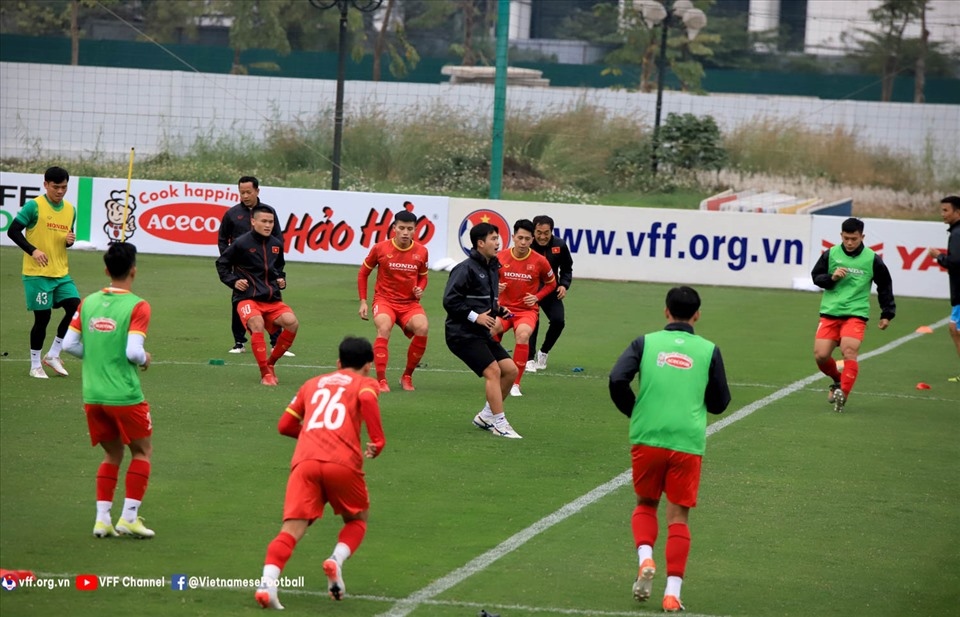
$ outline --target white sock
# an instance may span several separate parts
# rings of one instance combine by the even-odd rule
[[[492,414],[492,411],[489,402],[485,402],[485,404],[480,413],[484,415],[488,415]]]
[[[55,337],[52,344],[50,349],[47,355],[51,357],[58,358],[60,354],[62,347],[63,339],[59,337]]]
[[[142,502],[141,501],[128,498],[124,498],[124,503],[122,516],[124,520],[131,523],[136,521],[137,519],[138,510]]]
[[[109,525],[113,523],[110,515],[110,511],[113,503],[109,501],[102,501],[98,500],[96,503],[97,516],[96,517],[97,522],[100,522]]]
[[[506,413],[502,412],[498,414],[493,414],[493,419],[495,423],[506,420],[505,419],[505,414]]]
[[[653,547],[650,545],[640,545],[637,549],[639,563],[642,564],[644,560],[648,559],[652,559],[652,553]]]
[[[682,578],[677,576],[668,576],[664,596],[676,596],[679,600],[681,590]]]
[[[340,542],[338,542],[335,547],[332,556],[338,563],[342,565],[350,556],[352,554],[351,550],[347,544]]]
[[[271,564],[265,564],[263,570],[261,582],[265,586],[275,586],[281,572],[281,570],[278,566]]]
[[[31,349],[30,352],[31,369],[37,368],[41,368],[41,350],[35,350]]]

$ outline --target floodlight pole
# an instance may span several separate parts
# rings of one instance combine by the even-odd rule
[[[373,12],[381,5],[382,0],[309,0],[311,5],[322,10],[337,7],[340,13],[339,24],[337,79],[335,105],[335,119],[332,170],[331,190],[339,190],[341,169],[341,161],[343,122],[344,113],[343,109],[344,93],[347,28],[348,9],[350,5],[363,12]]]
[[[651,169],[653,175],[657,175],[658,171],[658,166],[659,134],[660,130],[664,81],[666,69],[666,58],[667,36],[670,23],[673,18],[673,14],[668,14],[661,24],[661,38],[658,61],[657,94],[656,101],[655,122],[652,141],[652,146]]]

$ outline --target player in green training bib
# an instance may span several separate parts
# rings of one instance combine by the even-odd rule
[[[82,387],[85,412],[92,445],[100,444],[104,451],[104,458],[96,474],[96,518],[93,535],[99,538],[129,535],[138,538],[152,538],[155,532],[146,528],[138,514],[147,486],[150,473],[152,422],[148,403],[144,400],[138,370],[147,370],[152,356],[143,348],[151,313],[150,304],[130,292],[136,273],[136,247],[128,242],[110,245],[104,256],[107,274],[111,277],[111,285],[84,299],[72,321],[64,345],[65,351],[84,359]],[[121,518],[113,526],[110,512],[126,445],[133,456],[125,477],[126,494]]]
[[[609,379],[610,396],[617,408],[629,418],[633,484],[637,499],[631,523],[639,564],[638,575],[632,590],[637,602],[649,599],[656,568],[652,551],[659,532],[657,511],[662,495],[666,492],[668,535],[666,545],[667,581],[662,606],[665,612],[681,612],[680,592],[691,542],[688,524],[689,511],[696,505],[702,457],[705,452],[707,413],[720,414],[727,408],[731,399],[721,355],[715,344],[694,334],[693,325],[699,318],[700,297],[691,287],[676,287],[667,292],[665,312],[668,322],[664,329],[638,337],[622,354],[611,371]],[[639,372],[638,393],[634,394],[630,384]]]
[[[832,403],[835,411],[842,412],[858,375],[858,355],[870,313],[870,295],[872,284],[876,283],[881,313],[877,328],[885,330],[895,315],[896,309],[890,273],[878,254],[864,245],[864,222],[855,218],[848,218],[841,224],[841,244],[833,246],[822,254],[811,272],[813,282],[824,290],[820,306],[820,319],[816,335],[814,354],[818,369],[833,380],[828,392],[828,402]],[[845,363],[841,372],[832,356],[833,351],[839,346]]]
[[[46,365],[59,375],[69,375],[60,358],[63,338],[80,301],[79,293],[68,271],[67,248],[74,244],[76,237],[75,233],[76,211],[73,205],[64,199],[68,187],[69,175],[65,169],[53,166],[45,171],[43,183],[45,194],[26,201],[9,227],[7,235],[23,252],[22,278],[25,290],[27,310],[34,313],[34,324],[30,333],[30,377],[45,379],[48,377],[41,364]],[[56,336],[47,354],[41,356],[48,325],[54,308],[63,308],[64,314],[58,326]]]

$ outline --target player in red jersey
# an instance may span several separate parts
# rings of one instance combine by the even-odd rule
[[[531,220],[521,219],[514,224],[513,247],[499,252],[496,257],[501,262],[499,303],[511,313],[506,317],[499,317],[492,333],[498,341],[507,330],[514,329],[515,345],[513,359],[518,369],[518,374],[510,392],[510,396],[522,396],[520,384],[529,356],[529,338],[536,327],[539,314],[539,303],[556,288],[556,279],[552,268],[546,258],[531,250],[535,228]]]
[[[386,377],[386,369],[389,355],[388,346],[390,334],[394,324],[398,324],[411,341],[408,349],[406,367],[400,379],[400,385],[404,390],[413,391],[412,374],[425,352],[428,332],[428,321],[420,300],[427,285],[428,263],[428,252],[426,247],[413,239],[417,218],[411,211],[403,210],[395,215],[393,238],[375,244],[361,266],[358,273],[359,315],[362,320],[369,320],[369,310],[367,302],[368,279],[374,268],[379,268],[375,284],[372,312],[377,334],[374,344],[374,363],[380,392],[390,392]]]
[[[373,459],[381,453],[385,445],[378,402],[378,384],[368,376],[373,356],[371,344],[364,338],[346,337],[339,345],[338,371],[312,378],[303,384],[277,424],[280,433],[297,439],[286,490],[282,528],[268,546],[260,586],[255,594],[256,601],[264,608],[284,609],[278,599],[278,578],[296,545],[311,524],[322,517],[325,505],[329,502],[335,514],[341,515],[344,522],[331,557],[324,561],[323,569],[328,579],[328,590],[332,599],[341,600],[345,592],[342,571],[343,562],[357,551],[365,535],[369,508],[369,499],[362,469],[364,457]],[[366,423],[369,440],[364,448],[361,441],[361,423]]]

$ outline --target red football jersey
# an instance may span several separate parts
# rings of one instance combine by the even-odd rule
[[[312,378],[303,384],[285,411],[302,419],[302,427],[291,463],[291,468],[308,459],[337,463],[358,470],[362,469],[364,447],[361,438],[361,422],[366,421],[368,434],[371,442],[379,444],[381,448],[384,440],[379,408],[375,402],[378,398],[379,388],[375,380],[347,370],[342,370]],[[361,415],[361,397],[373,397],[372,413],[367,418]]]
[[[414,240],[408,249],[400,249],[395,243],[393,238],[375,244],[361,266],[361,276],[365,275],[363,269],[371,271],[375,268],[379,268],[374,290],[375,297],[384,299],[392,303],[400,304],[420,301],[414,297],[413,290],[419,279],[426,277],[428,273],[428,249],[422,244]],[[365,298],[365,288],[361,293],[361,298]]]
[[[506,283],[506,287],[499,297],[499,304],[512,311],[530,310],[537,307],[529,307],[522,301],[527,293],[537,295],[541,299],[555,287],[555,278],[553,270],[546,258],[531,250],[524,258],[515,258],[512,248],[501,251],[496,255],[502,267],[499,274],[500,283]]]

